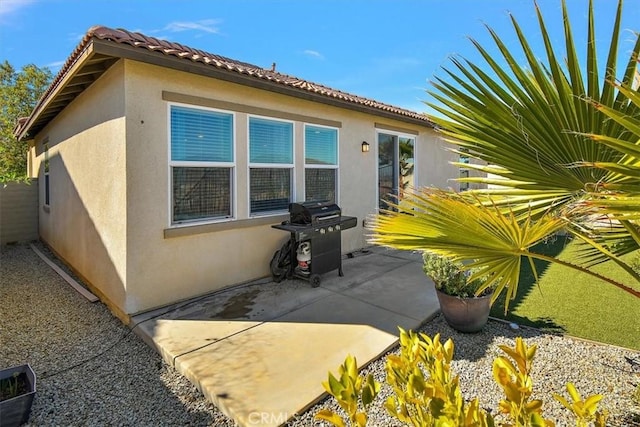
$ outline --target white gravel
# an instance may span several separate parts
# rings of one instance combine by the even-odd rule
[[[100,303],[90,303],[76,292],[54,272],[26,245],[0,247],[0,368],[29,362],[37,375],[37,389],[29,424],[33,426],[235,426],[234,422],[217,410],[191,383],[162,361],[160,357],[116,318]]]
[[[117,319],[100,303],[89,303],[60,278],[25,245],[0,247],[0,368],[29,362],[36,372],[38,387],[29,426],[234,426],[234,422],[222,414],[187,380],[162,361],[160,357]],[[494,409],[500,397],[499,390],[491,377],[491,361],[499,354],[498,343],[512,345],[515,336],[524,336],[528,345],[536,343],[539,347],[535,363],[534,383],[539,395],[545,402],[545,415],[556,420],[557,426],[576,425],[550,396],[551,392],[564,393],[564,383],[572,381],[582,394],[602,393],[605,397],[600,405],[611,412],[610,426],[638,426],[640,409],[631,396],[640,380],[640,352],[547,334],[528,328],[513,330],[506,324],[492,320],[480,334],[457,334],[438,316],[423,327],[422,331],[430,335],[440,332],[444,338],[453,337],[457,349],[453,369],[460,375],[464,396],[479,396],[483,407]],[[381,404],[389,393],[389,388],[384,388],[370,412],[370,426],[391,426],[400,424],[387,415]],[[322,407],[338,408],[334,399],[327,398],[289,422],[289,426],[328,425],[313,420],[313,415]],[[384,359],[378,359],[364,370],[373,373],[378,381],[384,382]]]
[[[493,380],[491,368],[493,360],[496,356],[505,354],[497,347],[501,344],[513,346],[517,336],[523,337],[528,345],[538,344],[532,375],[536,397],[544,401],[544,415],[554,421],[558,427],[577,425],[568,412],[550,396],[554,392],[567,396],[565,384],[572,381],[582,396],[599,393],[605,396],[599,406],[611,412],[608,425],[624,427],[640,426],[640,406],[632,398],[635,388],[640,382],[640,352],[556,335],[547,334],[535,329],[522,327],[514,331],[507,323],[491,320],[481,332],[476,334],[465,334],[454,331],[446,323],[441,315],[423,325],[420,331],[433,336],[440,331],[442,341],[452,337],[455,347],[454,360],[452,364],[453,371],[459,375],[462,394],[467,398],[478,397],[482,407],[494,413],[502,396],[500,388]],[[372,373],[377,381],[383,384],[381,392],[373,403],[368,426],[394,426],[402,424],[391,418],[382,407],[391,390],[384,383],[384,357],[373,362],[363,370],[364,374]],[[323,426],[328,425],[313,420],[313,415],[325,407],[339,412],[340,408],[333,398],[327,398],[290,422],[288,426]]]

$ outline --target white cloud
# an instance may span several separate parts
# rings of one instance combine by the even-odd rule
[[[303,51],[303,55],[304,54],[310,57],[312,57],[318,59],[324,59],[324,56],[319,52],[314,50],[310,50],[308,49]]]
[[[60,68],[66,61],[64,60],[60,61],[55,61],[45,65],[47,67],[53,70],[56,70]]]
[[[206,19],[207,20],[193,21],[186,21],[172,22],[166,25],[163,30],[172,32],[195,31],[205,32],[213,34],[217,34],[221,33],[218,25],[222,22],[220,20]]]
[[[37,0],[0,0],[0,19],[4,18],[18,10],[28,6]]]

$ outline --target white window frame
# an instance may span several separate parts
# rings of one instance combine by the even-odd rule
[[[247,208],[249,218],[255,218],[281,215],[288,212],[287,209],[256,213],[251,213],[251,169],[290,169],[290,203],[296,200],[296,181],[295,177],[296,141],[296,125],[295,121],[259,115],[247,114],[247,139],[246,143],[247,163]],[[292,125],[292,164],[280,163],[251,163],[251,141],[250,124],[252,118],[267,120],[275,122],[288,123]]]
[[[50,169],[49,146],[48,141],[43,143],[44,159],[44,167],[43,165],[44,173],[44,199],[43,206],[49,209],[50,205],[51,188]]]
[[[170,102],[167,105],[167,110],[168,170],[168,209],[169,227],[172,228],[202,224],[228,222],[237,220],[237,169],[236,136],[236,113],[232,111],[218,109],[189,104]],[[232,148],[233,162],[173,161],[171,155],[172,148],[171,131],[171,108],[174,106],[182,107],[231,115],[233,123],[232,130]],[[173,188],[173,167],[192,167],[201,168],[208,167],[229,168],[231,177],[230,189],[231,215],[227,217],[215,217],[178,221],[174,221],[173,214],[174,195]]]
[[[459,182],[458,184],[459,186],[458,191],[461,192],[470,190],[470,183],[468,182]],[[469,178],[470,176],[470,170],[466,168],[460,168],[459,173],[460,171],[460,178]]]
[[[303,184],[303,193],[306,199],[306,169],[334,169],[336,174],[335,183],[335,198],[334,203],[339,204],[340,196],[339,192],[340,186],[339,184],[340,180],[339,168],[340,162],[340,129],[335,127],[320,125],[312,123],[304,123],[303,130],[303,154],[305,174],[305,178]],[[306,164],[306,132],[307,126],[336,130],[336,164],[334,165]]]
[[[379,211],[380,196],[379,191],[379,135],[382,134],[394,136],[398,138],[398,142],[395,148],[397,158],[399,161],[399,142],[400,138],[404,138],[413,139],[414,143],[413,148],[414,169],[412,186],[417,188],[418,178],[418,135],[390,130],[379,128],[381,129],[376,129],[375,138],[375,147],[374,151],[375,155],[375,175],[376,191],[375,208],[376,212]]]

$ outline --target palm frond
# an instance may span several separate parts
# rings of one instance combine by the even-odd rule
[[[589,266],[607,260],[621,264],[619,256],[640,247],[629,226],[640,217],[637,196],[640,192],[640,91],[633,86],[640,54],[640,33],[634,33],[635,39],[621,76],[618,72],[620,42],[623,1],[618,0],[603,73],[598,63],[599,47],[596,37],[593,1],[589,1],[585,43],[586,63],[580,60],[567,5],[563,0],[561,13],[564,32],[564,51],[559,54],[550,36],[541,9],[536,5],[537,22],[543,43],[543,52],[535,52],[514,16],[511,21],[519,49],[511,49],[492,28],[486,26],[497,54],[471,39],[483,62],[479,64],[456,57],[452,68],[444,70],[445,76],[434,79],[430,93],[436,101],[428,104],[442,113],[444,118],[434,117],[446,141],[459,147],[484,164],[471,167],[487,176],[462,178],[463,181],[487,185],[485,189],[472,190],[482,203],[496,207],[505,215],[512,215],[519,220],[529,217],[537,219],[553,211],[566,221],[567,228],[585,243],[582,260]],[[613,232],[592,222],[594,213],[599,217],[608,219],[617,224]]]
[[[428,104],[445,116],[432,118],[440,126],[447,141],[462,148],[490,167],[499,166],[492,174],[502,177],[500,195],[505,198],[513,188],[514,203],[520,203],[518,192],[524,189],[539,193],[548,192],[557,195],[559,199],[546,198],[546,209],[582,197],[585,188],[606,181],[611,172],[598,166],[619,163],[624,155],[619,151],[580,134],[595,134],[625,142],[636,142],[629,130],[630,123],[637,122],[639,108],[627,99],[638,95],[618,85],[613,87],[606,82],[615,78],[617,71],[622,5],[619,0],[606,63],[606,75],[600,80],[593,8],[590,1],[587,24],[586,73],[578,56],[568,11],[563,0],[562,15],[565,35],[564,62],[558,59],[540,9],[536,6],[539,28],[544,43],[544,55],[534,52],[515,17],[510,17],[520,48],[519,54],[512,51],[496,32],[486,27],[499,54],[491,52],[472,39],[472,43],[485,63],[481,66],[458,57],[452,58],[453,69],[443,69],[451,84],[445,78],[435,77],[429,93],[436,101]],[[635,70],[631,65],[637,58],[640,39],[639,35],[622,78],[623,82],[630,81]],[[474,182],[496,185],[493,178],[473,178]],[[608,119],[608,112],[618,112],[620,120]],[[525,65],[518,59],[521,54],[527,59]],[[568,167],[578,162],[583,162],[581,167]],[[529,208],[512,206],[516,211]],[[482,193],[493,193],[491,187]]]
[[[417,250],[426,251],[447,257],[453,261],[469,261],[468,268],[478,268],[477,276],[486,279],[486,286],[496,286],[494,301],[504,290],[508,303],[516,294],[522,256],[531,256],[529,248],[564,227],[564,222],[560,219],[547,216],[538,221],[532,221],[531,218],[519,219],[514,215],[503,215],[498,207],[481,203],[475,196],[463,193],[459,194],[437,189],[423,189],[419,191],[409,191],[401,202],[393,206],[394,210],[375,216],[370,224],[370,243],[406,250]]]

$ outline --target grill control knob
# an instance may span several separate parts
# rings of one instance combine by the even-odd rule
[[[340,225],[336,225],[335,228],[336,231],[339,231],[341,229]]]
[[[333,232],[333,230],[334,230],[332,226],[329,226],[328,228],[328,232]]]
[[[327,231],[323,228],[320,228],[320,234],[325,234],[326,232]]]

